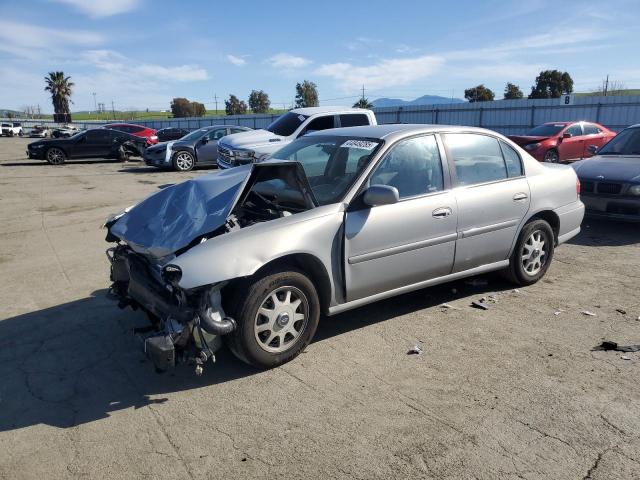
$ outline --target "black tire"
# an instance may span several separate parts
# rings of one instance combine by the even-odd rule
[[[525,286],[533,284],[540,280],[546,273],[552,260],[554,252],[555,240],[551,226],[545,220],[535,219],[527,223],[522,230],[510,259],[510,264],[506,272],[509,279],[520,286]],[[536,245],[535,236],[537,233],[544,242],[544,246],[540,248],[534,248]],[[536,268],[535,262],[537,259],[540,263],[540,267]],[[524,258],[525,254],[530,256],[526,261]]]
[[[130,157],[129,153],[126,150],[123,146],[120,146],[118,150],[118,160],[123,163],[129,161]]]
[[[544,158],[544,162],[551,163],[559,163],[559,154],[557,150],[555,149],[551,149],[546,152],[545,153]]]
[[[14,133],[11,129],[9,132],[9,137],[13,137],[14,135]]]
[[[314,285],[305,274],[293,269],[286,271],[275,271],[267,272],[237,289],[229,309],[238,326],[234,332],[224,337],[231,351],[240,359],[249,364],[263,369],[276,367],[290,361],[303,351],[313,337],[318,325],[320,313],[320,302]],[[299,307],[290,307],[290,311],[294,318],[290,318],[289,312],[280,313],[272,323],[267,316],[258,313],[263,306],[270,304],[273,294],[277,295],[284,310],[288,298],[293,299],[292,306],[300,298]],[[296,337],[286,332],[292,329],[298,332]],[[284,325],[280,325],[280,320],[286,317]],[[301,313],[305,318],[296,320]],[[259,333],[260,326],[266,329]],[[293,292],[287,298],[287,291]],[[279,311],[274,304],[274,312]],[[268,327],[271,322],[274,328]],[[272,342],[266,342],[273,337]]]
[[[19,131],[18,135],[21,137],[23,136],[23,131],[21,131],[23,130]]]
[[[56,147],[52,147],[47,150],[45,157],[48,163],[52,165],[61,165],[65,163],[67,157],[64,151]]]
[[[183,150],[175,153],[172,160],[174,170],[181,172],[185,172],[189,171],[193,169],[195,165],[195,159],[193,155],[189,152]]]

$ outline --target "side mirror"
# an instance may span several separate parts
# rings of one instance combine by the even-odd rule
[[[363,200],[365,204],[371,207],[385,205],[394,204],[399,202],[399,193],[396,187],[385,185],[372,185],[364,192]]]
[[[563,138],[571,138],[573,135],[571,133],[565,132],[562,137]]]
[[[594,155],[596,154],[598,150],[598,146],[594,145],[589,145],[587,148],[590,153]]]
[[[200,141],[201,144],[204,145],[208,143],[209,139],[208,140],[207,136],[204,136]]]

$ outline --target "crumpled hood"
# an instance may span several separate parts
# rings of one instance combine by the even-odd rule
[[[520,146],[523,146],[532,143],[540,142],[549,138],[544,136],[528,136],[524,135],[520,136],[516,135],[510,135],[506,137],[508,138]]]
[[[277,135],[267,130],[261,129],[258,130],[254,130],[232,134],[224,137],[220,140],[219,145],[229,147],[233,149],[254,149],[262,147],[271,147],[278,148],[285,145],[287,142],[285,141],[287,137]]]
[[[623,183],[640,183],[640,156],[633,157],[623,156],[597,156],[571,164],[581,180],[585,179],[600,181],[613,181]]]
[[[228,215],[235,204],[236,198],[251,170],[251,166],[243,166],[217,173],[203,176],[168,187],[151,195],[136,205],[116,221],[109,229],[112,234],[124,241],[136,251],[161,258],[189,245],[194,239],[215,230],[224,224]]]

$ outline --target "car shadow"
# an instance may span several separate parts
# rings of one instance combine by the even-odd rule
[[[603,219],[594,219],[586,218],[582,224],[580,234],[573,238],[568,243],[576,245],[587,246],[619,246],[630,245],[640,243],[640,224],[634,223]]]
[[[108,418],[112,412],[129,408],[137,409],[156,403],[165,403],[169,393],[215,385],[256,374],[261,371],[239,361],[225,348],[218,351],[216,365],[206,364],[203,376],[195,376],[194,366],[180,365],[170,372],[158,375],[142,352],[142,343],[133,334],[133,328],[149,325],[141,311],[119,310],[115,302],[107,297],[106,290],[99,290],[84,298],[0,321],[0,428],[0,432],[41,424],[64,428]],[[488,283],[476,288],[461,281],[407,294],[332,317],[322,318],[314,342],[322,342],[337,335],[385,321],[410,312],[435,306],[474,292],[481,296],[485,292],[512,289],[512,285],[490,277]]]
[[[121,163],[120,160],[114,159],[103,159],[98,158],[94,159],[80,159],[66,160],[64,164],[60,165],[50,165],[53,167],[63,167],[66,165],[75,165],[73,164],[81,165],[85,164],[106,163]],[[10,162],[4,162],[0,164],[1,166],[6,167],[18,167],[49,166],[46,160],[40,160],[38,161]]]

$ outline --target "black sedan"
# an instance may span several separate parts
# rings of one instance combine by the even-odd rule
[[[237,126],[213,125],[196,130],[176,141],[163,142],[149,147],[144,151],[144,160],[147,165],[162,168],[171,168],[177,171],[189,171],[196,166],[217,165],[218,140],[226,135],[251,130],[250,128]]]
[[[579,178],[581,185],[581,199],[585,205],[587,215],[594,217],[603,217],[628,221],[640,221],[640,124],[626,128],[604,146],[594,157],[572,164]],[[596,152],[595,147],[591,147],[592,151]]]
[[[187,135],[190,131],[186,129],[182,128],[172,127],[164,128],[157,131],[156,134],[158,138],[158,142],[164,142],[173,140],[177,140]]]
[[[114,158],[125,162],[131,156],[142,156],[145,146],[146,139],[118,131],[99,128],[82,131],[68,138],[47,139],[34,142],[28,145],[27,154],[28,158],[33,159],[45,160],[49,163],[55,165],[64,163],[67,159],[88,158]]]

